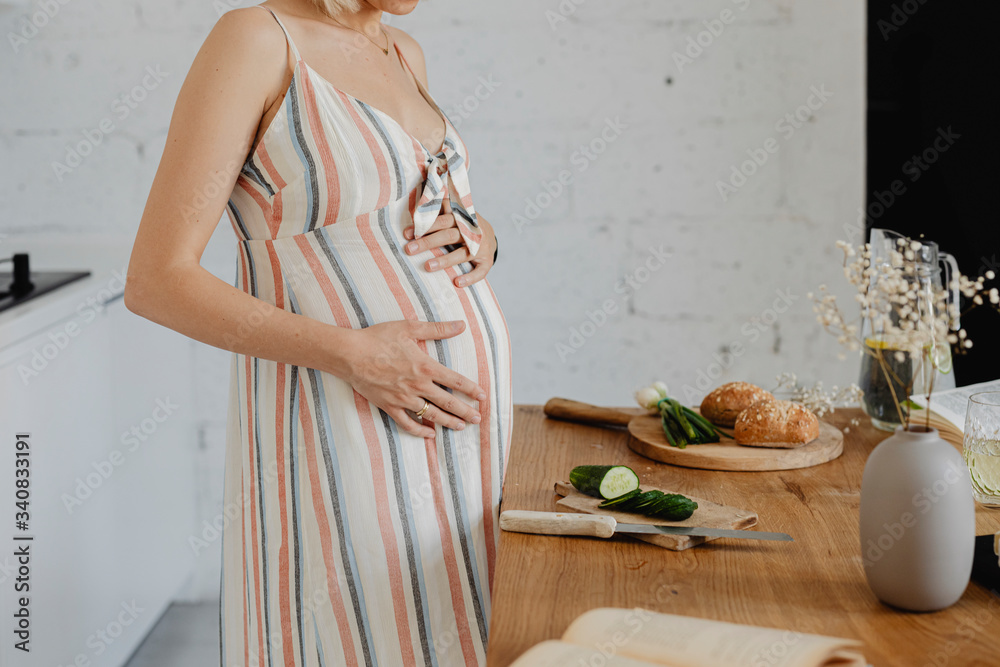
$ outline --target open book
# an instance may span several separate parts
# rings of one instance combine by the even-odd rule
[[[515,661],[511,667],[579,667],[585,665],[601,665],[608,667],[865,667],[866,663],[859,650],[861,641],[843,639],[659,613],[641,609],[600,608],[586,612],[574,621],[559,640],[545,641],[533,647]]]
[[[969,397],[976,393],[991,391],[1000,391],[1000,380],[986,382],[933,393],[930,405],[930,425],[938,430],[942,438],[956,445],[962,446],[965,421]],[[909,399],[922,409],[911,410],[911,422],[919,424],[925,422],[927,405],[926,397],[922,395],[914,395]]]

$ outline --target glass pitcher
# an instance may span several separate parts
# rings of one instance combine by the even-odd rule
[[[956,386],[952,369],[951,348],[947,340],[929,339],[922,359],[911,359],[909,354],[895,349],[892,342],[869,319],[862,326],[864,345],[859,383],[864,395],[861,406],[877,428],[892,431],[901,423],[901,412],[905,415],[907,408],[904,403],[911,395],[925,393],[930,388],[945,390]],[[948,285],[946,307],[948,311],[950,330],[957,331],[960,327],[958,311],[959,297],[957,286],[951,286],[952,278],[958,275],[958,264],[952,255],[940,252],[936,243],[923,240],[911,259],[902,260],[913,269],[906,274],[916,293],[915,303],[922,316],[934,317],[940,314],[941,302],[937,297]],[[873,228],[870,237],[872,272],[870,289],[881,276],[880,267],[891,266],[893,249],[901,252],[910,246],[910,239],[894,231]],[[898,409],[894,395],[901,405]]]

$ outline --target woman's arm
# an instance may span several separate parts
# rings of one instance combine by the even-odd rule
[[[390,322],[355,331],[334,326],[272,306],[219,279],[200,266],[200,258],[222,214],[266,108],[283,94],[290,77],[285,37],[272,17],[261,9],[248,8],[229,11],[220,19],[197,55],[177,99],[163,153],[140,224],[129,263],[124,302],[131,311],[202,342],[234,352],[329,372],[350,382],[364,396],[386,411],[410,433],[433,436],[433,430],[412,420],[404,410],[419,410],[425,398],[439,407],[424,417],[455,429],[479,420],[476,411],[437,385],[452,387],[477,399],[483,392],[475,383],[432,360],[418,345],[416,340],[456,336],[465,326],[461,323]]]
[[[299,365],[346,373],[345,361],[324,347],[310,343],[320,337],[344,338],[346,332],[280,309],[247,294],[212,275],[200,266],[200,258],[225,208],[264,111],[280,92],[275,92],[286,78],[287,60],[284,37],[274,20],[264,10],[234,10],[222,16],[200,49],[178,96],[162,157],[153,182],[132,251],[125,294],[125,304],[131,311],[200,341],[232,351]]]

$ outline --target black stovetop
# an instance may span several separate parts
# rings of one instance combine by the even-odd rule
[[[31,300],[65,285],[90,275],[90,271],[39,271],[29,273],[30,280],[33,286],[30,290],[16,296],[10,293],[10,286],[14,278],[13,273],[0,273],[0,312],[4,311]]]

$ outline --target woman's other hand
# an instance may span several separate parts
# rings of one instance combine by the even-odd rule
[[[412,226],[404,228],[404,237],[410,241],[406,246],[407,254],[414,255],[424,251],[460,243],[457,248],[428,260],[425,264],[426,271],[438,271],[465,262],[470,262],[474,268],[468,273],[458,275],[453,279],[456,286],[465,287],[483,279],[492,267],[496,245],[496,239],[492,227],[481,215],[477,216],[483,236],[477,255],[473,256],[463,243],[449,201],[444,199],[442,212],[424,235],[419,239],[414,240],[414,230]]]

